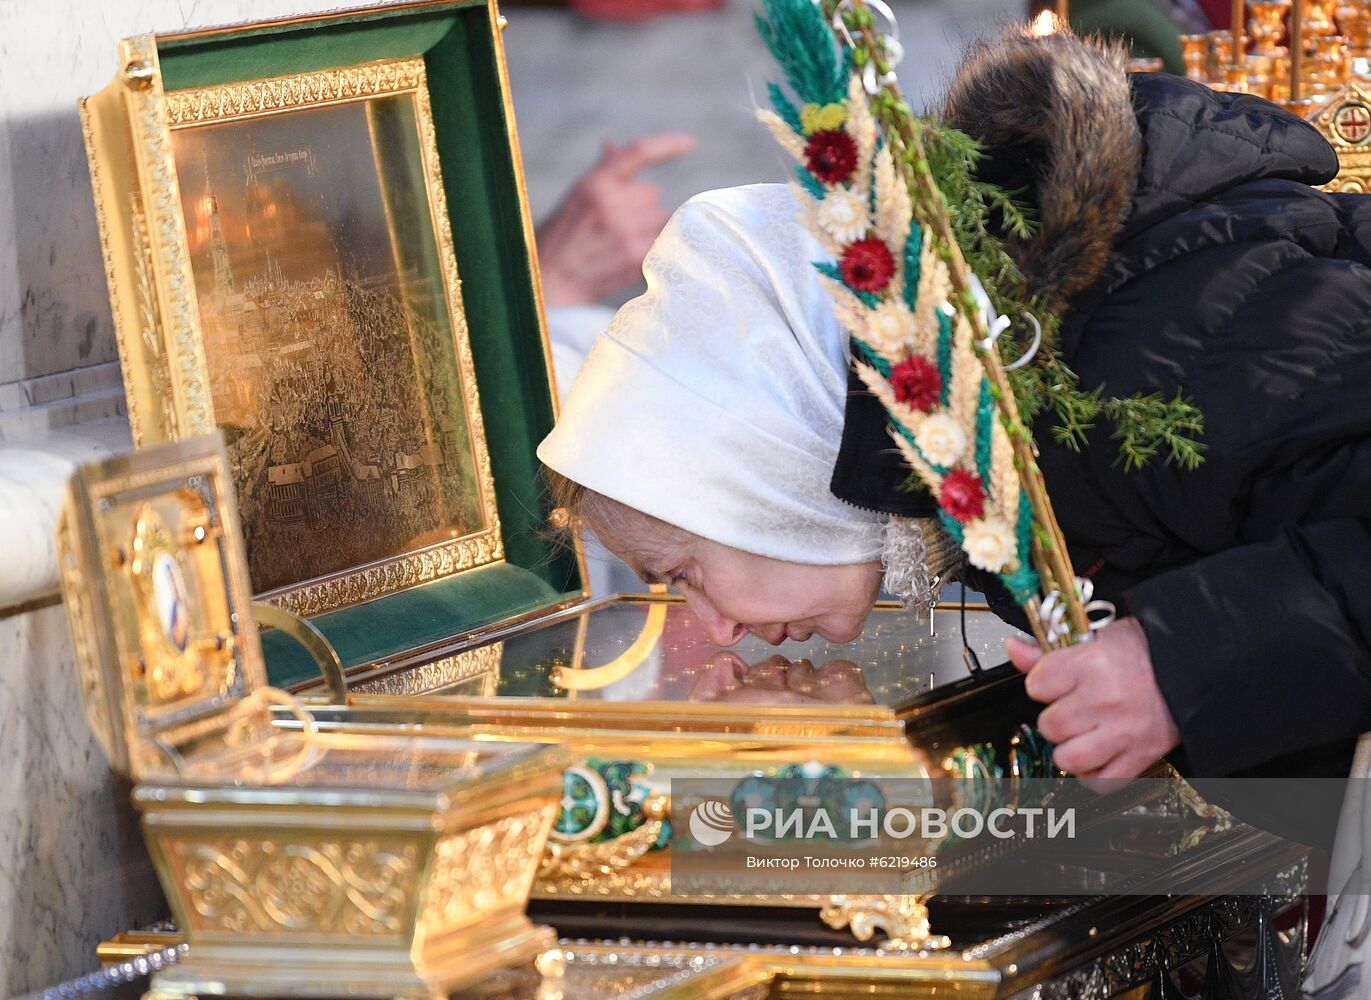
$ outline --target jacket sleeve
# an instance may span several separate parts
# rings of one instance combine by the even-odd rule
[[[1204,776],[1221,776],[1371,728],[1371,520],[1343,518],[1283,527],[1268,541],[1237,546],[1146,580],[1127,591],[1126,603],[1146,632],[1156,678],[1181,734],[1182,748],[1194,773]]]

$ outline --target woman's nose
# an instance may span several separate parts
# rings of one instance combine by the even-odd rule
[[[688,591],[683,594],[688,606],[701,624],[711,642],[721,647],[727,647],[736,644],[747,632],[746,627],[720,613],[711,602],[700,593],[693,591]]]

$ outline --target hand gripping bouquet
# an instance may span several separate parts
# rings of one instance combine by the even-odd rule
[[[1091,600],[1089,581],[1076,577],[1036,460],[1036,448],[1020,412],[1056,411],[1058,439],[1079,448],[1094,417],[1103,412],[1118,424],[1121,458],[1131,467],[1143,464],[1164,448],[1185,466],[1199,461],[1199,417],[1189,402],[1141,397],[1118,401],[1083,392],[1050,343],[1057,321],[1036,301],[1021,301],[1022,276],[988,226],[993,211],[1012,235],[1027,235],[1030,223],[1009,195],[973,179],[977,145],[964,134],[914,115],[901,96],[892,67],[901,55],[890,9],[881,0],[767,0],[757,27],[784,73],[792,97],[774,83],[769,88],[771,107],[757,114],[796,162],[794,183],[806,224],[834,259],[814,264],[851,339],[854,370],[887,412],[891,436],[911,470],[911,488],[924,488],[937,502],[939,521],[973,566],[996,575],[1025,613],[1044,649],[1080,642],[1113,617],[1109,602]],[[1013,322],[996,308],[1021,315],[1033,333],[1026,345],[1006,336]]]

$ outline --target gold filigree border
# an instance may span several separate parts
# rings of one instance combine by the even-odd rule
[[[125,41],[125,65],[146,67],[149,73],[147,87],[130,86],[128,94],[133,141],[141,162],[147,215],[147,236],[153,262],[153,274],[167,332],[172,388],[177,410],[176,437],[208,434],[215,429],[208,385],[209,381],[174,156],[153,36],[143,34]]]
[[[240,119],[292,110],[426,89],[426,78],[422,58],[408,58],[264,79],[167,92],[167,121],[172,128],[219,121]]]
[[[121,341],[125,327],[119,299],[113,292],[118,280],[108,214],[106,210],[107,194],[103,175],[104,169],[96,155],[97,145],[89,98],[82,98],[78,103],[79,116],[87,155],[91,184],[96,210],[97,232],[108,286],[111,291],[109,298],[116,341]],[[120,366],[133,445],[136,449],[142,446],[143,434],[138,408],[133,404],[137,395],[128,356],[123,344],[118,343],[124,359]],[[136,192],[129,195],[131,202],[136,203]]]
[[[439,161],[423,59],[409,58],[166,93],[165,100],[155,102],[164,112],[163,147],[170,158],[170,130],[392,95],[413,95],[426,187],[444,280],[485,528],[466,536],[397,555],[366,566],[262,594],[260,598],[306,618],[502,560],[504,556],[490,460]],[[154,184],[152,201],[164,205],[174,197],[176,222],[183,224],[172,161],[171,187]],[[182,351],[183,341],[177,336],[177,365],[194,357],[202,374],[205,368],[196,312],[194,351]],[[187,288],[193,289],[183,228],[179,248]],[[182,433],[204,432],[183,427]]]
[[[480,696],[493,696],[496,692],[504,648],[503,643],[498,642],[408,668],[398,669],[384,675],[350,683],[349,689],[352,693],[386,695],[420,695],[454,687],[476,679],[482,680]]]

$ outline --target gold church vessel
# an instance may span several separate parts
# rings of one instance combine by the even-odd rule
[[[239,544],[239,527],[223,449],[211,437],[168,445],[83,468],[73,480],[58,535],[63,589],[74,629],[86,713],[117,771],[138,781],[132,793],[150,853],[190,952],[186,961],[157,975],[152,988],[159,996],[434,996],[480,980],[503,967],[529,963],[554,942],[552,931],[527,920],[525,903],[554,817],[564,758],[545,748],[404,735],[354,736],[322,734],[295,697],[267,686]],[[273,710],[281,710],[294,724],[280,725]]]

